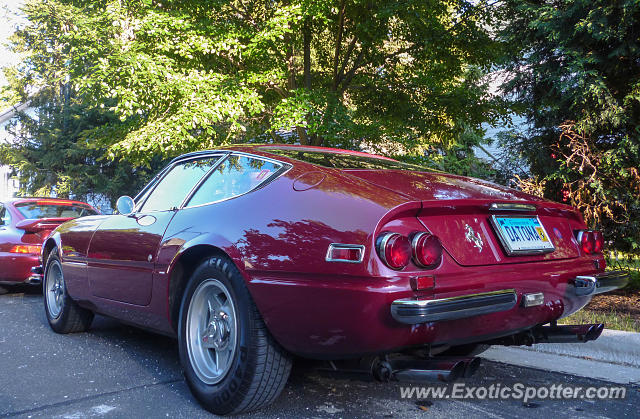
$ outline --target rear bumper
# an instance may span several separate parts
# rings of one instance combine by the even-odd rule
[[[577,276],[573,282],[576,295],[581,296],[591,296],[611,291],[626,286],[629,280],[629,274],[623,271],[611,271],[589,276]]]
[[[40,265],[39,255],[25,254],[1,253],[0,256],[0,283],[8,284],[27,283],[38,283],[36,282],[31,282],[35,279],[34,274],[31,270],[34,267]]]
[[[454,320],[510,310],[516,306],[518,299],[517,292],[513,289],[509,289],[492,292],[466,295],[437,299],[414,299],[408,298],[395,300],[391,305],[391,315],[396,321],[406,324],[416,324],[428,322]],[[572,281],[574,288],[575,295],[579,297],[588,297],[624,287],[628,282],[629,278],[628,273],[621,271],[612,271],[588,276],[578,276]],[[544,295],[540,301],[544,301]]]
[[[514,289],[466,295],[448,298],[436,299],[397,299],[391,305],[391,316],[400,323],[411,324],[447,320],[453,320],[487,314],[510,310],[517,304],[518,296]]]
[[[466,268],[453,265],[442,267],[436,275],[435,291],[416,292],[412,290],[408,274],[383,277],[316,274],[303,276],[270,272],[252,273],[248,283],[249,289],[272,335],[287,350],[298,355],[312,358],[339,359],[370,354],[394,352],[400,349],[425,345],[459,345],[490,340],[530,329],[570,315],[588,304],[592,296],[577,295],[574,279],[583,276],[593,276],[603,279],[590,258],[580,259]],[[407,307],[418,306],[410,310],[400,301],[412,301]],[[609,285],[605,288],[602,281],[598,291],[611,289]],[[437,303],[421,303],[417,301],[437,301]],[[514,304],[513,290],[518,298]],[[445,253],[444,263],[450,261]]]

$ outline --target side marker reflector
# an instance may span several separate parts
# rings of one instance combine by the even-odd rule
[[[524,294],[523,296],[522,303],[523,307],[530,307],[542,305],[544,302],[544,295],[541,291],[537,293],[532,293]]]
[[[325,260],[328,262],[336,262],[359,263],[363,262],[365,247],[362,245],[344,244],[333,243],[329,245]]]

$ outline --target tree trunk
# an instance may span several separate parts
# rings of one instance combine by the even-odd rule
[[[311,47],[310,47],[312,35],[311,32],[311,24],[310,19],[308,16],[305,20],[303,27],[303,57],[304,63],[303,67],[304,77],[304,87],[309,90],[311,89]]]
[[[296,83],[295,53],[293,42],[294,42],[289,35],[288,40],[289,46],[286,57],[287,61],[287,66],[289,75],[288,80],[288,89],[290,93],[297,88]],[[309,145],[309,140],[305,128],[300,126],[296,126],[295,128],[301,145]]]
[[[333,91],[337,91],[339,81],[338,78],[338,69],[340,57],[341,47],[344,28],[344,17],[346,4],[345,0],[342,0],[339,10],[338,20],[338,24],[334,56],[333,69],[333,82],[332,87]]]
[[[312,38],[311,27],[311,22],[309,17],[307,17],[304,22],[303,27],[303,81],[305,89],[310,92],[312,87],[311,72],[311,42]],[[298,131],[304,131],[304,135],[306,144],[315,144],[317,137],[315,134],[310,135],[304,130],[298,127]],[[307,126],[310,126],[310,114],[306,114]],[[302,136],[299,134],[302,144]]]

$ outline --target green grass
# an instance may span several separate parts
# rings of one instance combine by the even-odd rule
[[[627,270],[630,274],[630,282],[626,289],[633,291],[640,290],[640,255],[635,255],[614,251],[610,251],[605,254],[608,269],[614,270],[618,269]]]
[[[632,291],[640,291],[640,271],[629,270],[630,277],[630,281],[626,288],[625,289]]]
[[[626,313],[617,313],[614,309],[610,312],[595,311],[591,311],[587,309],[583,309],[566,318],[559,320],[559,324],[574,324],[597,323],[604,323],[606,328],[611,329],[625,331],[640,332],[640,319],[635,319]]]
[[[587,308],[581,310],[566,318],[560,320],[559,323],[566,324],[604,323],[606,328],[625,331],[640,332],[640,319],[636,318],[624,312],[618,312],[615,307],[611,307],[609,311],[598,310],[598,311],[589,310],[587,305]],[[606,253],[606,260],[608,269],[613,270],[620,269],[628,271],[630,275],[630,281],[626,288],[624,289],[626,293],[635,293],[640,291],[640,255],[635,255],[612,251]]]
[[[625,331],[640,332],[640,318],[636,318],[625,312],[618,312],[615,307],[611,307],[608,311],[597,310],[589,310],[587,305],[587,308],[581,310],[566,318],[559,320],[559,323],[566,324],[604,323],[606,328]],[[608,270],[615,270],[621,269],[629,272],[630,276],[630,282],[624,290],[624,294],[640,294],[640,255],[629,254],[616,251],[610,251],[605,254]]]

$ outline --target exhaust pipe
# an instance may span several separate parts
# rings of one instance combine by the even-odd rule
[[[406,381],[429,382],[452,382],[463,377],[469,377],[476,372],[480,364],[480,358],[446,357],[440,358],[436,357],[432,359],[399,358],[382,361],[374,364],[372,370],[373,376],[380,381],[387,381],[394,380],[406,382]]]
[[[543,326],[538,329],[539,336],[536,340],[536,343],[567,343],[586,342],[596,340],[601,334],[604,328],[604,324],[585,324],[583,325],[544,326]]]
[[[524,332],[486,342],[487,344],[509,346],[520,346],[524,345],[529,346],[540,343],[577,343],[595,340],[600,336],[604,329],[604,324],[563,325],[552,324],[548,326],[539,326]]]
[[[404,382],[452,382],[458,379],[471,377],[478,369],[480,365],[480,358],[458,357],[445,357],[421,358],[395,354],[390,356],[337,361],[328,361],[329,368],[319,368],[320,371],[354,377],[374,379],[381,382],[399,381]]]
[[[409,360],[407,361],[401,360],[390,362],[393,370],[392,375],[397,381],[431,381],[452,382],[465,375],[466,363],[462,360]]]

